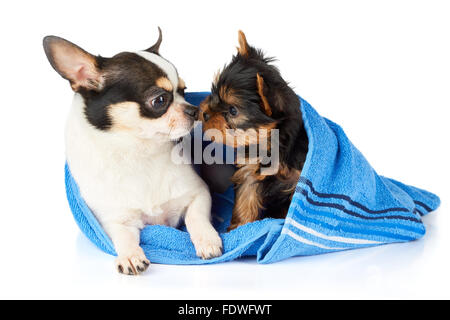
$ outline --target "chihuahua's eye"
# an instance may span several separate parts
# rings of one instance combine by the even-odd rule
[[[236,107],[232,106],[230,106],[229,111],[229,112],[232,116],[236,116],[238,113],[238,111]]]
[[[165,95],[160,95],[151,101],[151,104],[153,108],[157,109],[161,108],[165,106],[167,102],[167,97],[166,99]]]

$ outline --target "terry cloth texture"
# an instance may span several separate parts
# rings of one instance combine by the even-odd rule
[[[286,219],[267,219],[247,224],[227,233],[234,201],[234,192],[231,187],[223,194],[213,194],[213,205],[212,212],[214,225],[221,235],[224,246],[224,255],[210,260],[202,260],[196,256],[194,247],[184,227],[177,229],[165,226],[146,226],[141,233],[141,245],[150,261],[155,263],[174,264],[206,264],[224,262],[246,256],[255,256],[259,263],[271,263],[295,256],[311,255],[419,239],[426,233],[421,217],[436,209],[440,203],[439,197],[431,193],[379,175],[349,140],[340,126],[319,115],[307,102],[300,98],[305,126],[309,139],[309,152]],[[66,163],[65,172],[67,197],[74,217],[82,232],[97,246],[106,253],[116,255],[112,243],[80,195],[78,187]],[[195,105],[199,104],[209,93],[187,93],[186,100]]]

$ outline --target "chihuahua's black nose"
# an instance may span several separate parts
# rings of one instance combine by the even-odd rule
[[[184,109],[184,113],[185,113],[191,117],[196,120],[198,119],[198,108],[192,105],[186,105]]]

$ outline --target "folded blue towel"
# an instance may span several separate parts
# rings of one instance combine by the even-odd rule
[[[305,126],[309,139],[309,152],[286,219],[266,219],[247,224],[227,233],[226,230],[230,222],[234,196],[233,188],[229,188],[224,194],[213,194],[213,223],[221,235],[224,246],[224,254],[220,257],[209,260],[202,260],[196,257],[194,247],[185,228],[177,229],[165,226],[146,226],[141,233],[141,245],[150,261],[157,263],[172,264],[206,264],[228,261],[245,256],[256,256],[258,263],[271,263],[294,256],[324,253],[418,239],[425,235],[425,228],[421,220],[422,216],[437,208],[441,202],[437,196],[428,192],[378,175],[363,156],[348,139],[341,127],[322,117],[305,101],[300,98]],[[65,172],[67,197],[75,219],[83,233],[96,245],[108,254],[116,255],[111,241],[81,197],[77,186],[66,163]],[[209,93],[187,93],[186,100],[195,105],[199,104]]]

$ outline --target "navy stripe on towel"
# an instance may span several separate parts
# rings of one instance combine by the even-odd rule
[[[308,196],[308,193],[306,189],[302,189],[301,187],[299,191],[298,191],[296,187],[296,192],[298,192],[302,194],[310,204],[315,205],[313,206],[324,207],[333,208],[341,211],[350,215],[363,219],[368,220],[391,219],[395,219],[412,221],[414,222],[421,223],[421,221],[417,218],[401,216],[397,215],[377,217],[378,216],[370,217],[364,216],[357,213],[353,211],[349,210],[342,205],[334,203],[329,203],[319,202],[312,199]]]
[[[353,200],[349,197],[345,195],[339,194],[331,194],[321,193],[315,190],[313,186],[311,181],[303,177],[300,177],[299,181],[309,186],[313,194],[319,197],[324,198],[331,198],[344,200],[356,207],[368,213],[373,214],[381,214],[391,212],[410,212],[410,210],[406,208],[401,207],[397,207],[379,210],[372,210],[357,202]],[[300,190],[304,190],[301,187]]]
[[[420,201],[415,201],[413,202],[417,205],[420,205],[422,207],[426,210],[428,211],[426,212],[431,212],[432,210],[431,208],[424,203]]]

